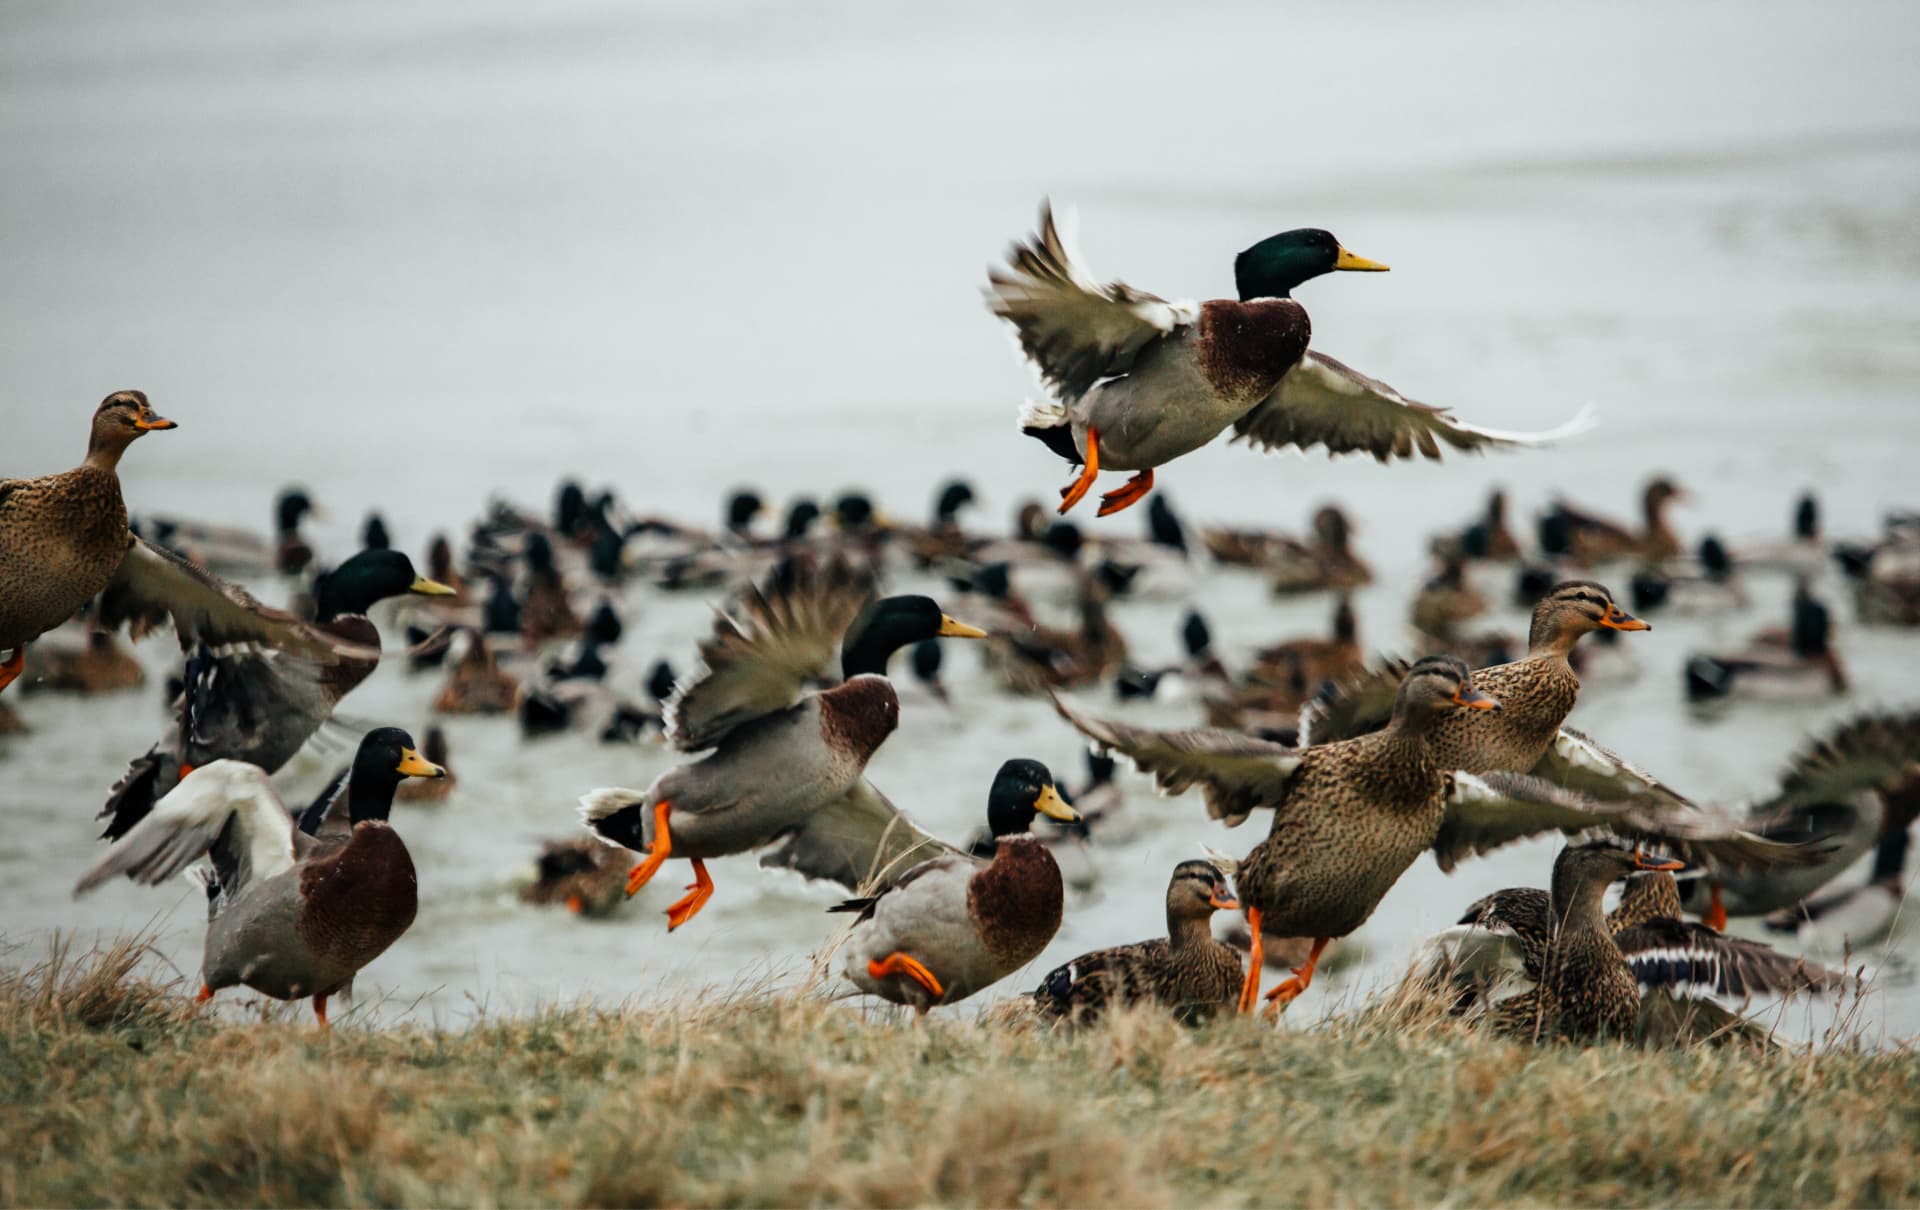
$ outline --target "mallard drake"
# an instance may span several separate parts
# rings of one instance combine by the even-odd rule
[[[1089,1023],[1109,1009],[1132,1004],[1148,1004],[1163,1008],[1185,1022],[1202,1021],[1235,1005],[1245,976],[1240,952],[1214,939],[1210,927],[1213,911],[1239,908],[1227,886],[1227,877],[1209,861],[1189,860],[1175,867],[1166,894],[1167,937],[1089,952],[1048,972],[1032,996],[1040,1009],[1049,1016]]]
[[[1833,554],[1853,588],[1859,619],[1862,623],[1907,626],[1920,625],[1920,516],[1909,513],[1890,515],[1883,520],[1883,535],[1874,542],[1838,544]]]
[[[945,562],[967,559],[980,541],[965,532],[959,521],[960,512],[975,503],[976,498],[970,483],[957,479],[944,484],[936,499],[930,524],[923,528],[906,528],[900,536],[915,567],[926,569]]]
[[[1749,603],[1740,572],[1725,544],[1717,535],[1709,534],[1701,538],[1693,567],[1679,567],[1671,560],[1667,564],[1644,567],[1633,574],[1628,588],[1636,611],[1643,613],[1666,611],[1688,615],[1714,614],[1745,608]]]
[[[1569,558],[1581,566],[1628,559],[1655,564],[1676,557],[1683,548],[1666,515],[1670,503],[1686,500],[1686,492],[1665,476],[1651,479],[1642,492],[1642,523],[1639,529],[1587,513],[1563,501],[1556,501],[1539,520],[1540,546],[1550,555]]]
[[[444,801],[449,795],[458,781],[449,761],[449,746],[444,730],[436,725],[427,727],[420,750],[427,762],[440,768],[443,772],[441,776],[431,779],[406,781],[396,789],[396,800],[415,803]]]
[[[1388,386],[1309,348],[1310,322],[1292,290],[1333,270],[1384,271],[1388,266],[1354,255],[1325,230],[1301,229],[1276,234],[1246,249],[1234,261],[1238,299],[1174,303],[1117,282],[1102,286],[1070,250],[1043,202],[1037,234],[1009,250],[1007,267],[989,270],[988,307],[1014,326],[1022,349],[1057,398],[1023,408],[1020,429],[1083,470],[1062,493],[1061,513],[1080,502],[1102,469],[1136,471],[1126,485],[1102,496],[1101,516],[1126,508],[1151,491],[1155,468],[1204,446],[1230,426],[1238,438],[1264,450],[1324,445],[1330,454],[1364,450],[1382,462],[1421,454],[1438,459],[1442,443],[1462,452],[1498,445],[1538,444],[1569,432],[1531,435],[1497,433],[1458,422],[1446,410],[1412,402]]]
[[[1898,795],[1889,794],[1887,827],[1876,846],[1868,882],[1860,885],[1827,892],[1767,916],[1764,924],[1771,931],[1795,935],[1803,946],[1824,953],[1852,953],[1887,936],[1897,921],[1905,901],[1904,867],[1910,849],[1912,824],[1920,812],[1920,777],[1907,781]]]
[[[317,510],[307,493],[301,488],[289,487],[278,496],[275,503],[276,535],[274,569],[284,575],[300,575],[306,571],[314,559],[314,550],[300,531],[302,520]]]
[[[524,551],[527,574],[527,583],[521,613],[522,636],[531,644],[557,638],[570,638],[582,633],[585,626],[572,607],[566,584],[556,564],[553,547],[544,534],[535,533],[528,536]]]
[[[667,706],[668,740],[682,752],[708,752],[704,758],[663,772],[646,790],[597,789],[581,798],[585,826],[609,842],[649,854],[628,880],[629,895],[647,883],[670,855],[691,859],[695,881],[668,911],[670,931],[692,919],[714,892],[704,859],[765,848],[785,834],[806,830],[819,814],[859,793],[877,793],[863,783],[866,762],[898,725],[898,696],[886,676],[887,661],[897,649],[933,636],[981,638],[985,633],[949,618],[926,596],[896,596],[870,601],[865,579],[838,563],[816,572],[798,568],[744,594],[734,617],[722,612],[700,650],[704,669],[677,690]],[[804,686],[824,674],[836,637],[840,637],[842,683],[811,693]]]
[[[1687,802],[1593,799],[1537,778],[1501,772],[1472,773],[1441,761],[1438,742],[1445,720],[1464,709],[1497,714],[1502,704],[1476,689],[1466,665],[1455,657],[1433,656],[1414,664],[1399,683],[1392,718],[1384,729],[1308,748],[1295,748],[1223,730],[1157,731],[1084,715],[1056,700],[1060,713],[1092,740],[1127,756],[1170,794],[1202,786],[1210,815],[1236,827],[1258,808],[1275,810],[1270,836],[1240,863],[1235,882],[1254,932],[1316,938],[1307,963],[1268,996],[1283,1005],[1305,990],[1327,942],[1356,930],[1413,860],[1430,848],[1443,869],[1503,842],[1553,830],[1606,829],[1621,835],[1651,835],[1674,847],[1733,855],[1751,863],[1791,859],[1796,850],[1741,833],[1734,824]],[[1251,978],[1241,1004],[1252,1008],[1258,980]],[[1251,969],[1258,971],[1263,957],[1256,946]]]
[[[1819,504],[1816,496],[1808,492],[1797,498],[1788,536],[1782,538],[1744,543],[1736,549],[1735,562],[1740,566],[1757,570],[1780,571],[1809,576],[1817,575],[1825,566],[1830,556],[1827,543],[1823,536]]]
[[[175,429],[176,423],[157,414],[140,391],[118,391],[106,397],[94,412],[86,458],[73,470],[32,479],[0,479],[0,649],[12,653],[0,667],[0,691],[21,673],[27,643],[71,618],[115,580],[137,572],[151,576],[166,566],[142,557],[128,568],[130,551],[154,551],[130,534],[116,466],[130,445],[147,432]],[[179,591],[177,581],[151,584],[157,589]]]
[[[1436,536],[1429,544],[1431,553],[1440,558],[1455,556],[1469,561],[1506,563],[1518,561],[1522,556],[1522,551],[1508,524],[1505,489],[1496,488],[1490,494],[1480,517],[1460,530]]]
[[[1831,615],[1803,578],[1796,586],[1789,627],[1763,629],[1743,651],[1690,655],[1682,671],[1687,700],[1698,703],[1742,697],[1764,700],[1801,699],[1845,694],[1850,687],[1845,665],[1832,643]]]
[[[620,850],[590,837],[544,841],[534,864],[533,875],[519,890],[521,901],[536,905],[562,905],[573,914],[594,919],[612,914],[626,899],[625,887],[631,864]]]
[[[444,771],[420,757],[406,731],[382,727],[365,736],[358,747],[346,796],[348,826],[313,836],[300,832],[261,767],[237,760],[217,760],[193,771],[75,884],[78,896],[119,875],[146,885],[159,885],[206,856],[211,859],[209,920],[199,1001],[222,989],[240,984],[279,1000],[309,997],[323,1027],[328,997],[348,991],[355,974],[385,951],[413,922],[417,905],[416,876],[408,849],[387,821],[395,789],[405,777],[443,777]]]
[[[165,560],[172,574],[198,586],[193,607],[170,607],[187,666],[175,727],[132,765],[110,794],[99,815],[109,820],[104,838],[122,837],[190,769],[218,759],[236,759],[276,772],[326,723],[341,700],[375,671],[381,656],[379,631],[366,614],[377,601],[407,594],[445,596],[451,590],[416,573],[407,555],[397,551],[363,551],[315,582],[315,618],[311,623],[260,605],[242,590],[195,569],[170,553],[147,548],[151,555],[132,555],[128,562]],[[137,636],[168,609],[120,578],[101,599],[102,619],[109,625],[128,617]]]
[[[1713,928],[1724,928],[1729,915],[1750,916],[1794,909],[1854,865],[1893,831],[1904,832],[1920,809],[1920,713],[1871,712],[1848,719],[1795,755],[1784,771],[1774,794],[1748,808],[1741,821],[1747,830],[1774,841],[1795,845],[1815,856],[1813,861],[1782,869],[1712,869],[1681,883],[1683,904]]]
[[[919,862],[890,880],[878,893],[844,901],[829,911],[858,913],[842,945],[844,976],[862,991],[924,1013],[933,1006],[959,1002],[1024,966],[1041,952],[1059,929],[1065,888],[1053,855],[1030,831],[1037,813],[1070,820],[1074,814],[1061,798],[1046,767],[1033,760],[1009,760],[999,768],[989,794],[988,823],[997,844],[992,858],[984,861],[950,849]]]

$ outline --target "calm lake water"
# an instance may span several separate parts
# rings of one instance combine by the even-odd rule
[[[1082,245],[1096,273],[1175,297],[1228,294],[1233,252],[1285,226],[1323,225],[1394,272],[1307,286],[1317,345],[1422,398],[1503,428],[1547,427],[1591,403],[1602,427],[1556,452],[1393,468],[1211,448],[1168,468],[1160,483],[1190,520],[1298,526],[1323,499],[1347,503],[1381,579],[1358,599],[1366,641],[1397,650],[1429,530],[1464,520],[1499,482],[1524,518],[1556,492],[1625,514],[1650,471],[1671,471],[1693,492],[1679,528],[1740,538],[1783,531],[1796,493],[1816,488],[1834,534],[1868,532],[1886,508],[1912,504],[1920,358],[1920,84],[1910,66],[1920,19],[1910,4],[1580,7],[1385,4],[1306,15],[1248,3],[1192,15],[1144,5],[980,6],[937,16],[884,6],[548,5],[406,3],[304,14],[205,0],[184,5],[8,6],[0,17],[0,476],[39,474],[77,461],[90,408],[112,388],[142,387],[182,428],[138,447],[123,475],[134,507],[265,527],[274,490],[306,482],[329,513],[312,531],[326,555],[344,557],[366,509],[380,508],[404,548],[466,523],[494,491],[542,507],[562,473],[615,486],[634,506],[709,520],[728,486],[752,483],[771,499],[864,485],[894,514],[918,516],[950,473],[971,478],[993,527],[1062,480],[1059,462],[1012,431],[1015,405],[1035,388],[977,297],[984,270],[1048,195],[1082,209]],[[669,938],[660,916],[678,869],[612,921],[591,924],[519,907],[503,886],[541,837],[569,833],[582,789],[647,783],[671,756],[565,738],[523,745],[508,721],[452,722],[459,790],[448,806],[398,816],[422,875],[421,920],[361,981],[362,999],[450,1021],[585,995],[610,1001],[797,971],[840,927],[819,911],[836,896],[734,859],[715,864],[719,892],[695,924]],[[87,701],[8,693],[34,732],[0,744],[0,914],[13,961],[41,953],[51,932],[153,929],[185,973],[196,968],[203,907],[189,889],[116,886],[75,904],[67,888],[96,854],[90,817],[106,788],[162,726],[159,688]],[[1743,614],[1669,623],[1630,641],[1643,675],[1586,693],[1574,721],[1690,793],[1729,802],[1764,793],[1801,738],[1863,707],[1914,702],[1915,639],[1844,623],[1838,642],[1856,680],[1846,699],[1742,707],[1704,721],[1682,707],[1680,662],[1780,619],[1787,585],[1761,581]],[[917,699],[871,769],[876,782],[934,829],[959,839],[982,818],[986,781],[1003,758],[1027,754],[1077,778],[1081,747],[1044,706],[1002,698],[957,648],[951,712]],[[1132,784],[1143,835],[1100,858],[1104,882],[1010,993],[1081,949],[1158,933],[1166,872],[1203,843],[1242,853],[1258,839]],[[1420,863],[1351,946],[1367,958],[1316,988],[1300,1009],[1340,1008],[1396,973],[1418,940],[1492,887],[1544,883],[1554,845],[1539,841],[1444,874]],[[1216,574],[1190,587],[1228,656],[1325,625],[1325,601],[1273,603],[1255,579]],[[630,686],[657,655],[686,667],[708,603],[635,594],[618,674]],[[437,684],[389,664],[347,703],[354,717],[422,728]],[[1860,1012],[1873,1038],[1920,1031],[1920,997],[1894,960]],[[1143,657],[1172,656],[1182,600],[1124,607],[1119,619]],[[295,798],[322,782],[339,753],[307,753],[280,779]],[[1789,1033],[1819,1030],[1823,1008],[1777,1013]],[[157,675],[172,653],[163,638],[143,647]],[[1091,527],[1135,536],[1136,512]]]

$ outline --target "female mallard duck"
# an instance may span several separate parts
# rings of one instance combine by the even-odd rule
[[[28,664],[23,691],[50,690],[75,692],[88,695],[137,688],[145,683],[146,675],[141,663],[120,643],[115,632],[92,627],[90,622],[79,647],[58,646],[42,642],[33,648]]]
[[[443,770],[443,775],[433,779],[405,782],[396,791],[396,801],[419,803],[443,801],[448,797],[457,782],[449,761],[448,742],[444,730],[435,724],[426,730],[420,751],[427,761]]]
[[[479,631],[467,630],[460,633],[464,642],[433,704],[435,713],[474,715],[502,714],[512,710],[519,696],[521,687],[517,679],[499,668],[496,657]]]
[[[530,880],[520,888],[521,901],[538,906],[561,904],[572,914],[590,918],[607,916],[626,900],[625,886],[631,864],[620,851],[589,836],[543,842]]]
[[[1465,562],[1457,554],[1443,557],[1440,569],[1417,592],[1410,608],[1410,624],[1428,648],[1443,647],[1460,637],[1463,626],[1487,612],[1487,602],[1467,578]]]
[[[1587,513],[1559,500],[1540,519],[1539,536],[1542,548],[1551,555],[1568,557],[1581,566],[1620,560],[1637,560],[1644,563],[1658,563],[1676,557],[1683,548],[1666,515],[1669,504],[1686,499],[1686,492],[1665,476],[1655,478],[1646,485],[1642,497],[1642,527],[1638,529]]]
[[[1090,952],[1046,974],[1033,999],[1047,1015],[1089,1023],[1106,1010],[1130,1004],[1152,1004],[1168,1010],[1184,1021],[1203,1021],[1223,1009],[1232,1011],[1245,976],[1240,952],[1214,939],[1210,927],[1213,911],[1237,909],[1222,871],[1206,860],[1188,860],[1175,867],[1166,895],[1167,937]]]
[[[432,596],[449,594],[447,587],[419,576],[405,553],[365,550],[316,580],[314,621],[308,622],[260,606],[243,591],[190,567],[167,552],[155,552],[193,576],[214,605],[182,622],[182,609],[175,607],[175,626],[188,661],[175,726],[130,768],[111,793],[98,816],[110,819],[104,838],[124,836],[189,769],[220,759],[237,759],[277,773],[329,719],[339,702],[373,673],[380,661],[380,634],[366,613],[379,601],[409,593]],[[102,611],[108,622],[132,615],[136,635],[158,609],[148,601],[121,598],[117,584],[103,598]],[[305,650],[331,651],[323,660],[285,657]]]
[[[394,790],[405,777],[441,777],[444,771],[419,757],[406,731],[383,727],[366,735],[359,745],[346,793],[348,825],[312,837],[299,830],[260,766],[223,759],[194,770],[75,885],[78,896],[121,874],[145,885],[159,885],[206,856],[211,859],[209,920],[199,1001],[226,987],[241,985],[282,1001],[311,996],[315,1014],[324,1027],[328,997],[348,990],[355,974],[385,951],[413,922],[417,905],[416,876],[407,848],[388,822]]]
[[[1211,815],[1235,827],[1260,807],[1276,811],[1269,835],[1239,866],[1235,881],[1256,941],[1250,970],[1257,972],[1264,958],[1256,943],[1263,932],[1315,938],[1307,963],[1268,997],[1284,1005],[1308,987],[1319,955],[1329,941],[1357,929],[1416,856],[1431,848],[1443,870],[1498,843],[1553,830],[1607,829],[1623,835],[1654,835],[1673,845],[1742,856],[1751,861],[1778,860],[1794,851],[1747,835],[1728,822],[1687,802],[1600,801],[1528,776],[1464,771],[1440,759],[1439,736],[1447,721],[1465,710],[1497,714],[1503,704],[1476,690],[1465,664],[1452,656],[1433,656],[1415,663],[1399,683],[1393,715],[1385,729],[1307,748],[1294,748],[1222,730],[1156,731],[1085,716],[1058,702],[1061,714],[1094,741],[1124,754],[1172,794],[1200,784]],[[1251,1008],[1257,992],[1257,974],[1243,991],[1242,1007]]]
[[[1833,646],[1831,615],[1803,578],[1796,584],[1789,627],[1770,627],[1760,632],[1746,649],[1734,652],[1695,655],[1688,658],[1683,672],[1687,698],[1693,702],[1711,702],[1740,697],[1762,700],[1786,700],[1846,694],[1850,684],[1844,663]]]
[[[988,823],[997,845],[990,861],[949,850],[920,862],[891,879],[879,893],[846,901],[829,910],[859,913],[843,944],[845,976],[862,991],[925,1013],[930,1007],[961,1001],[1024,966],[1046,947],[1061,923],[1064,887],[1054,856],[1030,831],[1037,813],[1070,820],[1075,816],[1059,795],[1045,766],[1032,760],[1009,760],[998,770],[989,795]]]
[[[1101,516],[1126,508],[1151,491],[1155,468],[1208,444],[1226,428],[1261,449],[1324,445],[1330,454],[1364,450],[1382,462],[1421,454],[1438,459],[1442,443],[1464,452],[1494,445],[1536,444],[1565,433],[1530,435],[1496,433],[1455,421],[1447,411],[1410,401],[1388,386],[1308,348],[1311,323],[1291,291],[1312,279],[1336,270],[1384,271],[1387,266],[1353,255],[1325,230],[1299,229],[1271,236],[1242,252],[1234,261],[1238,299],[1174,303],[1117,282],[1101,286],[1075,257],[1056,228],[1050,205],[1042,204],[1038,234],[1010,250],[1007,268],[989,271],[988,308],[1015,327],[1021,347],[1057,399],[1023,408],[1020,429],[1083,470],[1062,493],[1061,513],[1080,502],[1102,469],[1136,471],[1126,485],[1102,496]]]
[[[1311,522],[1312,534],[1306,539],[1276,538],[1261,565],[1270,573],[1270,586],[1275,596],[1288,596],[1327,590],[1348,590],[1368,585],[1373,579],[1370,566],[1351,549],[1353,524],[1341,508],[1326,504],[1315,511]]]
[[[1106,589],[1090,576],[1080,575],[1076,605],[1077,625],[1070,628],[1037,624],[994,631],[987,649],[987,666],[1009,692],[1030,694],[1052,689],[1078,687],[1102,681],[1116,672],[1126,657],[1128,643],[1108,615]]]
[[[608,842],[649,854],[628,879],[629,895],[647,883],[670,855],[691,859],[695,880],[686,896],[668,908],[670,931],[692,919],[714,892],[704,859],[761,849],[808,825],[814,815],[863,790],[865,764],[898,725],[898,697],[885,672],[892,652],[931,636],[982,638],[985,633],[950,619],[928,597],[895,596],[869,602],[865,581],[839,563],[815,572],[796,566],[763,589],[748,589],[735,618],[722,613],[700,651],[706,668],[668,703],[668,740],[682,752],[710,754],[661,774],[646,790],[597,789],[581,798],[585,825]],[[804,686],[823,675],[836,636],[841,636],[841,685],[809,693]]]

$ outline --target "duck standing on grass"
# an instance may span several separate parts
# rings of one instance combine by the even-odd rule
[[[1234,1006],[1245,977],[1240,952],[1214,939],[1210,926],[1213,911],[1239,909],[1228,888],[1226,874],[1208,860],[1189,860],[1176,866],[1166,892],[1167,937],[1087,953],[1051,971],[1034,994],[1035,1002],[1045,1015],[1089,1023],[1109,1009],[1132,1004],[1152,1004],[1165,1009],[1184,1022],[1198,1022]]]
[[[961,1001],[1026,965],[1046,947],[1061,923],[1064,890],[1061,874],[1049,849],[1030,832],[1037,813],[1065,821],[1076,817],[1059,794],[1046,767],[1033,760],[1009,760],[1000,767],[989,794],[988,821],[997,846],[987,861],[951,849],[906,870],[876,894],[848,900],[829,911],[859,913],[844,942],[844,975],[863,991],[924,1014],[930,1007]]]
[[[1575,431],[1585,419],[1555,434],[1502,434],[1456,422],[1446,410],[1412,402],[1390,387],[1308,348],[1311,324],[1291,290],[1333,271],[1385,271],[1388,266],[1354,255],[1323,229],[1297,229],[1272,236],[1243,251],[1234,261],[1238,300],[1172,302],[1116,282],[1102,286],[1074,256],[1055,224],[1050,204],[1042,203],[1039,233],[1009,251],[1007,267],[989,270],[988,307],[1015,327],[1021,348],[1058,398],[1022,409],[1021,430],[1082,471],[1061,494],[1063,514],[1084,498],[1101,470],[1134,470],[1127,484],[1102,496],[1101,516],[1129,507],[1153,489],[1155,468],[1208,444],[1225,429],[1263,449],[1324,445],[1330,454],[1364,450],[1382,462],[1419,454],[1438,459],[1442,443],[1464,452],[1494,445],[1532,445]]]
[[[868,582],[841,563],[816,572],[796,564],[773,576],[765,589],[749,588],[734,615],[720,614],[700,650],[705,666],[696,678],[677,689],[667,708],[669,740],[681,751],[709,754],[661,774],[646,790],[596,789],[580,799],[583,823],[605,841],[648,854],[628,878],[630,896],[647,883],[670,855],[690,859],[695,880],[668,910],[670,932],[689,921],[714,893],[705,859],[759,849],[809,827],[814,815],[878,793],[865,783],[864,770],[871,756],[899,724],[899,698],[886,676],[887,661],[896,650],[931,637],[984,637],[984,632],[950,619],[926,596],[898,596],[869,601]],[[825,674],[836,637],[840,637],[842,684],[816,692],[805,687]]]
[[[445,771],[421,758],[405,730],[382,727],[365,735],[358,748],[346,792],[349,825],[310,836],[299,830],[262,769],[238,760],[218,760],[194,771],[133,828],[74,887],[78,896],[119,875],[145,885],[159,885],[205,857],[212,859],[207,881],[210,912],[199,1001],[238,984],[283,1001],[311,997],[315,1014],[324,1028],[329,996],[350,993],[353,977],[407,931],[417,911],[417,877],[407,848],[388,822],[395,789],[405,777],[443,777]]]

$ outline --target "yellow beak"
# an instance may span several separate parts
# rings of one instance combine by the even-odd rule
[[[446,777],[446,770],[442,767],[427,761],[413,748],[404,748],[400,761],[395,770],[405,776],[433,778],[437,779]]]
[[[409,587],[408,591],[415,594],[433,596],[447,596],[456,595],[456,590],[448,585],[423,577],[417,577]]]
[[[943,613],[938,635],[942,637],[975,638],[975,639],[988,637],[986,631],[958,621]]]
[[[1042,789],[1034,805],[1037,811],[1059,821],[1072,822],[1080,817],[1064,800],[1053,785],[1049,784]]]
[[[1381,272],[1390,270],[1388,265],[1355,255],[1342,246],[1338,250],[1336,261],[1334,266],[1335,270]]]

